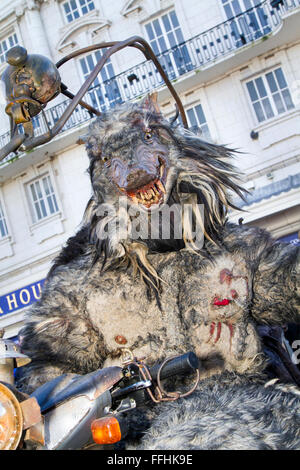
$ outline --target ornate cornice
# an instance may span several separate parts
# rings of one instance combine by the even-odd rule
[[[23,0],[16,6],[14,10],[17,17],[18,18],[22,17],[27,9],[31,11],[35,10],[39,11],[41,7],[42,4],[47,3],[50,1],[48,0]]]
[[[121,11],[121,15],[126,17],[133,13],[140,12],[142,9],[141,1],[139,0],[127,0],[125,3],[125,4]]]
[[[98,11],[94,10],[92,15],[85,15],[65,26],[61,30],[61,36],[59,41],[56,47],[57,50],[61,52],[67,47],[73,47],[77,44],[72,37],[75,33],[89,26],[89,32],[93,35],[97,34],[100,30],[110,27],[111,23],[108,19],[104,18],[98,17]]]
[[[26,6],[24,4],[20,4],[16,6],[14,12],[15,10],[15,14],[18,20],[19,19],[23,16],[23,15],[25,11]]]

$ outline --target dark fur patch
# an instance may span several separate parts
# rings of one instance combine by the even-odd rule
[[[50,278],[52,274],[58,266],[62,265],[62,266],[66,265],[77,258],[85,254],[87,249],[87,245],[89,244],[89,227],[83,226],[74,236],[69,238],[66,244],[62,249],[60,253],[56,259],[55,259],[47,277]]]

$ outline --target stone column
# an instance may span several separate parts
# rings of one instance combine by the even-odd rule
[[[28,53],[34,53],[44,55],[51,59],[51,53],[45,28],[40,15],[40,0],[25,0],[16,9],[16,14],[19,18],[23,16],[25,20],[28,32],[29,37],[27,39],[28,43]]]

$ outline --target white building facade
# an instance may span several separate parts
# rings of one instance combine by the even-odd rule
[[[1,0],[0,23],[0,74],[6,68],[5,55],[8,49],[17,44],[23,45],[29,52],[45,55],[55,63],[69,53],[93,44],[121,40],[137,35],[148,40],[172,82],[185,107],[190,127],[200,129],[204,138],[239,150],[235,163],[245,175],[245,185],[250,191],[244,213],[231,213],[233,222],[243,216],[244,222],[268,228],[276,238],[297,239],[300,228],[300,67],[300,0],[114,0]],[[52,261],[64,243],[77,229],[90,194],[90,183],[86,171],[88,160],[83,146],[77,143],[91,121],[90,115],[79,105],[57,138],[29,152],[9,155],[0,166],[0,328],[5,327],[5,337],[15,337],[22,325],[26,308],[39,298],[43,283]],[[168,117],[174,116],[174,102],[153,65],[146,61],[140,51],[129,48],[112,56],[84,98],[101,111],[112,108],[117,103],[136,99],[157,88],[162,111]],[[75,94],[102,55],[100,51],[78,57],[60,68],[63,83]],[[61,95],[47,105],[45,115],[50,127],[58,120],[69,101]],[[2,103],[0,111],[0,147],[9,141],[9,122]],[[45,120],[40,116],[35,119],[35,135],[47,131]]]

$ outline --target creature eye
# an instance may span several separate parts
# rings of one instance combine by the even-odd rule
[[[145,132],[144,138],[146,142],[151,142],[152,140],[153,135],[150,129],[146,129]]]
[[[106,156],[103,156],[102,159],[105,163],[106,162],[110,159]]]

